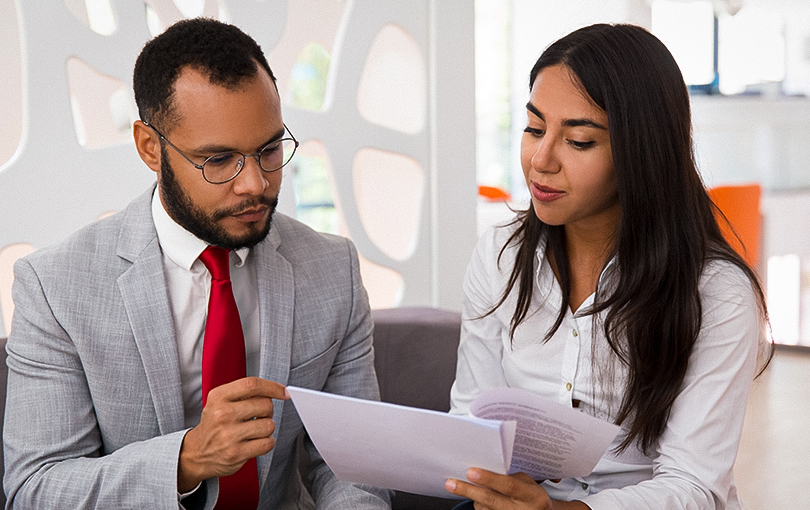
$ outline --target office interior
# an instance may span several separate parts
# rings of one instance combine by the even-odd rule
[[[131,67],[144,42],[178,19],[202,15],[235,23],[260,42],[276,75],[286,124],[302,143],[293,163],[285,167],[279,210],[319,230],[351,237],[360,252],[362,276],[374,309],[422,306],[459,310],[464,270],[478,235],[489,226],[508,219],[528,202],[518,159],[519,135],[524,123],[529,69],[547,44],[576,28],[598,22],[639,24],[656,33],[672,50],[690,87],[697,162],[707,188],[754,190],[728,207],[746,211],[747,219],[735,226],[746,243],[743,249],[766,286],[776,356],[769,370],[754,384],[737,469],[738,484],[748,508],[800,508],[799,490],[810,485],[810,438],[810,232],[810,2],[799,0],[318,0],[0,0],[0,297],[0,338],[11,332],[13,264],[18,258],[57,241],[86,224],[120,210],[154,181],[154,174],[139,161],[131,139],[131,123],[138,118],[131,92]]]

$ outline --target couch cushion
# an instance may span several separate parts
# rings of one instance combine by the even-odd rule
[[[432,308],[414,308],[377,309],[372,312],[374,328],[375,366],[380,387],[382,401],[403,405],[446,412],[450,406],[450,389],[454,380],[461,322],[460,313]]]

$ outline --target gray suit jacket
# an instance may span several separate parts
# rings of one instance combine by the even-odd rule
[[[4,486],[11,508],[177,508],[176,478],[179,450],[185,431],[177,351],[159,245],[150,213],[151,189],[118,214],[88,226],[56,246],[38,251],[16,263],[13,293],[16,309],[7,346],[9,373],[4,439],[6,468]],[[259,292],[261,344],[260,376],[281,383],[372,399],[378,399],[372,347],[372,326],[367,296],[360,279],[357,252],[347,239],[317,233],[282,214],[276,214],[269,237],[254,248]],[[314,506],[298,475],[295,444],[302,424],[291,402],[275,401],[276,448],[258,459],[261,508],[305,508]],[[388,508],[388,492],[338,481],[308,441],[304,441],[311,456],[312,495],[319,509]],[[205,482],[209,509],[216,497],[218,484],[213,479]]]

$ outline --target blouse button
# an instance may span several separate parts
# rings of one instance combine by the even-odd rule
[[[565,386],[568,391],[571,391],[572,389],[572,384],[569,382],[565,384],[567,385]]]
[[[578,337],[578,332],[575,330],[573,330],[572,333],[574,337]]]

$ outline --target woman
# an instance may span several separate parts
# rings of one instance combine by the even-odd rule
[[[548,47],[531,70],[527,125],[522,138],[521,161],[532,204],[508,225],[493,228],[480,239],[466,275],[463,325],[456,380],[452,392],[452,413],[468,413],[470,403],[481,391],[504,386],[522,387],[621,426],[623,431],[589,477],[537,483],[524,474],[502,475],[471,468],[467,481],[447,480],[448,491],[475,501],[475,508],[708,509],[741,508],[732,475],[750,384],[755,375],[760,346],[770,358],[770,346],[762,336],[767,319],[763,293],[755,274],[723,238],[714,217],[714,208],[699,177],[693,158],[689,96],[678,66],[663,44],[643,28],[627,25],[595,25],[575,31]]]

